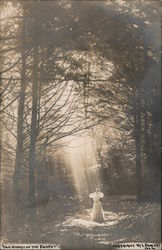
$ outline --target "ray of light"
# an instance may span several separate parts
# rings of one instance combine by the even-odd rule
[[[83,194],[88,193],[95,190],[95,188],[101,185],[99,171],[99,165],[97,164],[96,155],[96,151],[94,143],[92,138],[88,135],[84,135],[84,137],[76,137],[69,143],[69,147],[67,148],[66,149],[66,157],[69,169],[70,168],[71,169],[74,181],[74,185],[78,194]]]

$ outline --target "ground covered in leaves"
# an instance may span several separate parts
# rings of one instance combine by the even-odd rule
[[[45,205],[41,205],[35,208],[30,208],[30,207],[22,209],[16,221],[11,214],[6,226],[4,225],[2,229],[2,242],[11,243],[54,243],[61,247],[59,248],[74,249],[102,249],[100,248],[109,249],[110,245],[121,242],[160,242],[160,203],[153,203],[145,202],[137,203],[135,200],[123,199],[116,197],[110,198],[106,201],[103,202],[103,206],[105,214],[105,223],[96,223],[90,220],[90,216],[92,203],[85,203],[82,201],[78,201],[78,197],[64,198],[59,199],[52,199]],[[32,218],[31,215],[35,215]]]

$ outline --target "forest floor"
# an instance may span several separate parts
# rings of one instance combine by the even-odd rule
[[[90,218],[91,208],[90,203],[89,204],[88,210],[83,203],[78,204],[74,198],[65,198],[58,201],[50,200],[46,206],[41,206],[36,209],[36,216],[31,219],[27,218],[27,214],[32,213],[29,208],[19,215],[19,222],[7,226],[3,233],[2,238],[2,242],[19,243],[54,243],[64,249],[111,249],[110,245],[123,242],[160,242],[160,203],[147,203],[149,202],[138,203],[134,200],[123,200],[115,198],[112,199],[107,202],[103,202],[103,207],[105,215],[105,223],[98,223],[92,222]]]

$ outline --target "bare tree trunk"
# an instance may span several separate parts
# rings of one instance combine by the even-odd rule
[[[146,155],[146,160],[147,166],[149,173],[149,178],[152,178],[152,167],[151,169],[152,161],[151,163],[152,159],[152,151],[151,146],[152,146],[150,138],[151,136],[149,132],[149,122],[152,122],[149,119],[147,109],[147,105],[145,102],[144,118],[144,148]]]
[[[32,112],[30,136],[29,158],[29,200],[30,204],[34,204],[36,200],[35,193],[35,172],[36,154],[36,149],[37,131],[37,113],[38,91],[38,76],[37,78],[38,70],[38,48],[34,48],[34,52],[33,57],[34,58],[33,63],[33,74],[32,93]]]
[[[149,129],[148,118],[147,108],[147,104],[145,102],[144,115],[144,135],[145,139],[144,137],[145,141],[144,139],[145,143],[144,145],[145,147],[145,152],[148,160],[149,145],[150,147],[149,142],[149,135],[150,137],[149,133]]]
[[[16,200],[20,198],[20,188],[19,184],[20,180],[20,173],[23,156],[23,139],[24,141],[23,134],[23,117],[24,111],[25,93],[26,85],[25,81],[26,67],[26,56],[23,49],[22,54],[22,62],[21,77],[20,96],[18,108],[18,112],[17,131],[17,142],[16,151],[15,166],[14,171],[13,182],[14,192],[16,196]]]
[[[140,104],[141,106],[140,97],[138,93],[138,96],[135,96],[134,94],[134,123],[135,135],[135,139],[136,157],[136,169],[137,187],[137,201],[139,201],[141,200],[142,190],[141,180],[142,176],[141,156],[141,109]]]
[[[24,107],[25,99],[26,79],[26,59],[27,57],[25,51],[26,29],[25,31],[25,10],[23,11],[24,16],[23,21],[22,33],[21,37],[22,41],[22,48],[21,55],[22,59],[21,74],[20,96],[19,98],[18,111],[17,130],[17,137],[16,154],[14,171],[13,180],[13,187],[16,201],[21,200],[20,195],[20,174],[23,156],[23,143],[24,139],[23,134],[23,121]]]

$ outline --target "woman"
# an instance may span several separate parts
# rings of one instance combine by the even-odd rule
[[[92,220],[96,222],[100,222],[100,223],[104,222],[104,214],[100,200],[101,197],[102,199],[104,195],[101,191],[100,193],[100,189],[98,187],[95,192],[90,194],[89,197],[92,198],[93,198],[94,204],[93,203],[92,214]]]

